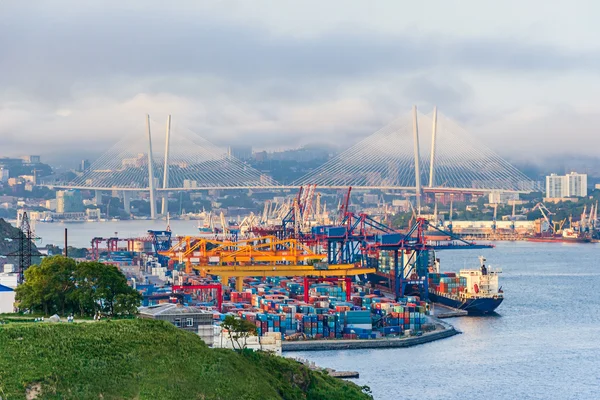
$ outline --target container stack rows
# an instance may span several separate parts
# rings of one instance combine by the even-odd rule
[[[440,293],[456,295],[461,292],[465,289],[467,283],[465,277],[459,277],[454,273],[446,272],[448,273],[429,274],[429,287],[433,290]]]
[[[313,339],[369,339],[387,336],[421,332],[428,312],[427,304],[414,296],[401,299],[397,302],[383,296],[379,290],[353,285],[352,290],[351,302],[346,302],[345,290],[340,283],[315,283],[309,287],[309,303],[304,302],[304,288],[302,279],[268,278],[263,281],[252,279],[245,280],[247,287],[243,293],[231,292],[229,301],[223,303],[223,313],[214,313],[217,323],[225,319],[226,315],[232,314],[256,324],[259,336],[272,332],[280,332],[284,338],[289,337]]]

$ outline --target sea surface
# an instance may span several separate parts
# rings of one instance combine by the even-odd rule
[[[55,222],[51,223],[35,222],[35,235],[39,238],[36,242],[37,247],[42,247],[48,244],[58,245],[62,247],[64,243],[64,230],[67,229],[68,245],[76,247],[85,247],[90,248],[92,237],[105,237],[133,238],[146,236],[148,230],[165,230],[168,223],[164,220],[129,220],[125,221],[87,222]],[[174,235],[198,235],[198,221],[192,220],[172,220],[168,222]]]
[[[328,351],[324,352],[293,352],[285,355],[308,359],[322,366],[342,370],[352,370],[360,372],[360,379],[353,380],[358,384],[369,386],[376,399],[600,399],[600,281],[600,244],[574,244],[510,242],[499,242],[495,249],[479,250],[448,250],[438,252],[443,270],[458,272],[459,268],[479,266],[477,256],[484,255],[491,266],[502,268],[501,284],[505,293],[505,300],[497,310],[497,316],[481,317],[465,317],[446,319],[463,333],[444,340],[404,349]]]
[[[489,266],[503,268],[502,283],[506,301],[498,308],[496,316],[455,318],[447,320],[463,333],[444,340],[404,349],[328,351],[284,353],[288,356],[308,359],[323,367],[360,372],[360,379],[353,380],[360,385],[368,385],[377,399],[600,399],[600,266],[599,262],[600,244],[581,244],[498,242],[495,249],[475,250],[448,250],[438,252],[443,271],[456,271],[465,267],[478,267],[478,255],[485,255]],[[134,237],[144,235],[148,229],[164,229],[166,221],[124,221],[97,223],[38,223],[35,230],[42,243],[63,244],[64,227],[68,228],[70,245],[88,247],[93,236]],[[197,221],[170,221],[174,234],[195,234]]]

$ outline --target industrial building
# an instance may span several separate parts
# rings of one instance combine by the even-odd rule
[[[512,204],[512,202],[519,199],[519,193],[509,192],[497,191],[493,191],[489,193],[489,204]]]
[[[252,146],[246,145],[236,145],[232,146],[228,146],[228,155],[229,157],[233,157],[243,161],[250,160],[252,157],[253,153]]]
[[[56,212],[59,213],[84,212],[84,209],[82,197],[80,191],[76,190],[66,190],[62,191],[56,191]]]
[[[140,308],[139,315],[141,318],[161,320],[169,322],[181,329],[198,334],[207,345],[212,345],[214,333],[213,328],[213,313],[199,307],[185,306],[180,304],[167,303],[154,306]]]
[[[15,295],[15,291],[11,288],[0,284],[0,313],[10,313],[14,312]]]
[[[13,289],[17,287],[18,280],[18,276],[16,268],[14,264],[5,264],[3,267],[3,271],[0,275],[0,286],[8,287]]]

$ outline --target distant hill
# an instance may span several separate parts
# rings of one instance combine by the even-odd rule
[[[13,238],[18,238],[21,230],[13,226],[8,222],[1,218],[0,219],[0,267],[6,264],[17,264],[18,260],[17,256],[9,256],[9,254],[16,254],[19,249],[19,242]],[[32,243],[32,254],[41,255],[34,243]],[[39,258],[34,256],[33,263],[39,262]]]
[[[580,173],[584,173],[588,174],[588,184],[595,183],[600,181],[600,157],[581,155],[566,154],[559,156],[551,156],[545,157],[539,155],[528,160],[508,160],[516,167],[531,178],[545,180],[545,176],[554,173],[561,175],[569,173],[573,171]]]
[[[227,399],[370,399],[357,385],[330,377],[319,372],[314,372],[294,361],[260,352],[239,354],[231,350],[208,348],[198,336],[178,329],[166,322],[150,320],[128,320],[87,323],[24,323],[10,324],[0,327],[0,397],[10,399],[38,398],[47,399]]]

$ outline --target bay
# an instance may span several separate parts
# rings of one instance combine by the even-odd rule
[[[496,316],[455,318],[449,320],[462,334],[436,342],[405,349],[357,350],[284,353],[290,357],[300,357],[337,370],[356,370],[361,374],[356,383],[370,386],[375,399],[600,399],[600,269],[598,263],[600,244],[576,244],[513,242],[498,242],[496,248],[483,250],[451,250],[439,252],[443,271],[456,271],[465,267],[478,267],[478,255],[486,256],[488,265],[502,268],[501,284],[505,293],[505,299]],[[149,229],[160,230],[166,228],[166,222],[138,220],[95,223],[37,223],[36,230],[42,245],[49,243],[61,245],[65,226],[69,231],[69,244],[78,247],[88,247],[93,236],[143,237]],[[174,235],[197,234],[197,221],[174,220],[170,222]]]

